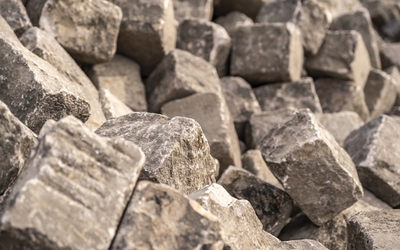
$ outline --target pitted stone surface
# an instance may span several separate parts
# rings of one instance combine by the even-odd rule
[[[2,16],[8,23],[18,37],[28,29],[33,26],[29,18],[24,5],[23,4],[21,0],[0,0],[0,16]]]

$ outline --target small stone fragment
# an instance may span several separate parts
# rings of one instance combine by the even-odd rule
[[[319,1],[315,0],[281,0],[279,1],[274,1],[264,4],[257,16],[256,22],[261,23],[286,22],[290,22],[298,26],[301,32],[303,48],[306,53],[314,55],[317,53],[324,40],[326,32],[329,27],[331,20],[330,14],[323,5],[319,4]]]
[[[354,31],[328,31],[326,35],[325,40],[317,54],[308,58],[305,63],[307,71],[312,77],[321,77],[328,76],[339,79],[348,80],[352,80],[359,86],[363,88],[365,85],[371,67],[368,52],[362,37],[358,32],[353,30]]]
[[[238,27],[232,39],[232,49],[230,71],[232,76],[241,76],[250,83],[255,86],[268,82],[287,81],[296,81],[300,79],[303,65],[303,51],[300,32],[294,24],[290,23],[269,23],[267,24],[256,24],[252,26],[242,26]]]
[[[218,181],[218,184],[222,185],[227,190],[229,194],[238,199],[244,199],[250,202],[254,209],[263,226],[263,229],[276,237],[288,221],[293,207],[293,201],[287,193],[282,190],[259,179],[256,176],[245,170],[231,166],[226,170]]]
[[[361,127],[365,123],[358,114],[354,112],[348,111],[342,111],[344,112],[319,114],[316,115],[319,121],[335,138],[339,145],[343,147],[345,139],[352,131]]]
[[[381,69],[381,61],[380,61],[378,44],[375,31],[372,23],[370,15],[367,9],[362,8],[353,12],[342,15],[335,18],[331,24],[330,29],[333,30],[354,30],[359,32],[362,37],[369,54],[370,59],[372,67],[376,69]]]
[[[345,111],[352,111],[357,113],[364,121],[368,121],[370,116],[368,108],[366,102],[363,88],[357,85],[351,81],[340,80],[331,78],[320,78],[315,81],[315,88],[317,93],[324,113],[333,113]]]
[[[270,169],[281,183],[287,192],[301,209],[313,223],[320,226],[332,219],[342,211],[355,203],[363,194],[362,187],[357,175],[357,172],[351,158],[339,145],[331,134],[318,122],[316,117],[308,110],[302,110],[296,113],[291,120],[282,125],[273,129],[262,141],[260,147],[264,160]]]
[[[390,210],[388,211],[378,211],[362,212],[352,217],[348,223],[349,244],[348,249],[351,250],[380,250],[397,249],[400,243],[400,210]]]
[[[173,0],[154,0],[150,1],[136,0],[114,0],[114,4],[118,5],[123,10],[123,17],[118,38],[118,52],[132,59],[140,65],[142,75],[148,76],[168,53],[175,48],[176,38],[176,29],[174,23],[174,19]]]
[[[233,11],[224,16],[218,17],[214,22],[222,26],[226,30],[230,37],[233,37],[235,32],[237,28],[243,25],[246,26],[250,26],[254,24],[253,20],[244,14],[238,11]]]
[[[144,156],[139,147],[125,140],[102,138],[94,134],[75,118],[70,116],[57,122],[49,121],[43,128],[39,136],[39,140],[12,189],[9,199],[1,219],[0,249],[107,249],[113,239],[121,217],[132,193],[144,161]]]
[[[215,67],[219,76],[223,76],[227,75],[227,61],[229,56],[231,45],[231,40],[227,32],[222,26],[206,20],[190,18],[192,19],[186,19],[181,22],[178,29],[178,35],[176,47],[189,52],[205,60]]]
[[[386,43],[380,50],[380,57],[382,65],[382,69],[384,69],[388,68],[392,66],[396,66],[399,70],[400,68],[400,57],[396,56],[400,53],[400,43]]]
[[[110,91],[106,89],[100,89],[99,91],[99,95],[100,101],[102,105],[102,109],[106,119],[110,119],[125,115],[133,112],[133,111],[113,95],[112,95]]]
[[[0,174],[0,194],[4,193],[13,183],[16,178],[23,167],[26,159],[27,159],[36,140],[33,132],[29,129],[13,115],[5,104],[0,101]]]
[[[400,176],[400,154],[396,153],[400,145],[400,130],[398,129],[400,125],[400,118],[394,116],[390,117],[385,115],[381,115],[367,123],[359,129],[354,131],[346,138],[344,147],[351,157],[356,166],[363,187],[369,190],[380,199],[384,201],[393,207],[400,205],[400,184],[399,180]]]
[[[168,103],[162,107],[162,114],[169,116],[169,117],[180,116],[191,118],[199,123],[208,141],[211,151],[211,155],[219,161],[220,165],[220,175],[224,172],[227,167],[231,165],[241,167],[241,157],[238,139],[237,135],[235,131],[234,124],[225,101],[224,98],[217,94],[213,93],[200,93],[181,99],[176,100]]]
[[[234,122],[236,131],[239,137],[240,138],[244,138],[245,126],[248,121],[253,113],[260,113],[261,109],[259,104],[249,83],[248,83],[243,79],[239,77],[222,77],[221,80],[221,88],[227,104],[231,115]]]
[[[275,250],[279,243],[279,240],[264,231],[262,225],[249,201],[245,200],[238,200],[231,196],[223,187],[218,184],[213,184],[189,195],[189,197],[197,201],[208,211],[209,211],[217,217],[220,222],[221,228],[224,232],[222,238],[226,244],[230,246],[232,250],[253,249],[266,249],[271,248]]]
[[[33,26],[30,20],[26,11],[25,7],[21,1],[22,0],[0,0],[0,14],[8,23],[18,37],[28,29]]]
[[[140,176],[140,180],[149,180],[155,182],[166,184],[185,194],[191,193],[205,186],[215,182],[215,173],[217,166],[216,160],[212,158],[207,140],[199,124],[192,119],[180,117],[170,118],[158,114],[142,112],[136,112],[117,118],[109,120],[98,129],[96,133],[102,136],[111,137],[121,137],[138,145],[143,151],[146,156],[146,161]]]
[[[104,62],[109,60],[115,55],[117,38],[122,18],[122,13],[120,8],[113,4],[107,1],[91,1],[69,0],[29,0],[26,7],[33,24],[48,32],[57,39],[57,40],[74,59],[83,63],[94,64]]]
[[[269,2],[273,0],[250,0],[246,1],[238,0],[214,0],[214,15],[216,16],[220,16],[225,15],[233,11],[239,11],[243,13],[253,19],[255,19],[258,13],[264,2]]]
[[[280,247],[284,249],[285,250],[329,250],[326,248],[320,243],[316,241],[312,240],[304,239],[306,240],[298,240],[288,241],[282,242]]]
[[[196,93],[205,93],[209,92],[216,93],[221,93],[220,80],[214,67],[202,59],[195,56],[188,52],[176,49],[170,52],[150,75],[146,82],[146,87],[149,112],[160,112],[162,106],[168,102],[189,96]]]
[[[271,111],[286,108],[291,108],[300,109],[309,108],[312,112],[317,113],[322,113],[322,110],[317,93],[316,94],[314,83],[312,78],[308,77],[294,82],[284,83],[268,84],[254,89],[254,93],[263,111]]]
[[[189,18],[196,18],[211,21],[213,14],[213,0],[173,0],[173,3],[175,19],[179,22],[178,23],[182,22],[184,19]]]
[[[122,219],[115,238],[110,250],[147,249],[210,249],[214,250],[231,249],[228,245],[224,249],[223,232],[218,219],[211,213],[205,210],[200,204],[166,185],[153,183],[146,181],[140,181],[137,186],[130,202]]]
[[[107,89],[116,97],[134,111],[147,111],[147,107],[145,87],[142,80],[140,72],[140,66],[133,61],[120,55],[116,55],[108,62],[94,65],[87,73],[90,79],[91,79],[98,89]]]
[[[371,118],[374,118],[381,114],[388,113],[391,111],[396,101],[397,95],[397,88],[396,84],[390,76],[386,73],[380,70],[372,69],[370,73],[366,84],[364,88],[365,98],[370,114]]]

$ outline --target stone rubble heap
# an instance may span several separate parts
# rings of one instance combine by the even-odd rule
[[[400,247],[400,168],[400,0],[58,0],[0,0],[0,250],[44,250],[57,249],[86,250],[176,250],[180,249],[239,250],[392,250]]]

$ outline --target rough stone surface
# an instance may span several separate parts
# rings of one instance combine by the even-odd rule
[[[184,19],[189,18],[196,18],[200,19],[211,20],[213,15],[213,0],[173,0],[174,12],[175,18],[178,22],[182,22]]]
[[[370,116],[368,108],[366,102],[363,88],[357,85],[351,81],[340,80],[329,78],[320,78],[315,81],[315,88],[321,104],[324,113],[334,113],[344,111],[352,111],[357,113],[364,121],[368,121]]]
[[[271,84],[265,85],[254,89],[255,95],[263,111],[271,111],[290,107],[298,109],[309,108],[312,112],[317,113],[322,113],[322,110],[317,93],[316,94],[314,83],[312,78],[308,77],[294,82]]]
[[[98,89],[103,88],[108,90],[116,97],[134,111],[147,111],[147,105],[145,87],[140,74],[140,66],[133,61],[120,55],[116,55],[108,62],[94,65],[87,73],[90,79],[91,79]]]
[[[264,4],[257,16],[256,22],[260,23],[281,22],[291,22],[298,26],[301,31],[302,37],[302,42],[304,50],[307,54],[315,55],[318,51],[324,40],[326,32],[329,27],[331,20],[330,14],[323,5],[319,4],[319,1],[315,0],[281,0],[279,1],[274,1]]]
[[[373,193],[380,199],[384,201],[393,207],[400,205],[400,185],[399,181],[400,165],[400,154],[395,153],[400,146],[399,137],[400,139],[400,131],[398,128],[400,125],[400,118],[381,115],[367,123],[359,129],[354,131],[347,137],[344,147],[352,158],[357,168],[358,174],[364,187]]]
[[[219,179],[218,184],[222,185],[229,193],[229,194],[238,199],[244,199],[250,202],[262,224],[264,230],[273,235],[277,236],[281,230],[288,221],[293,207],[293,202],[289,195],[282,190],[259,179],[256,176],[245,170],[230,166]]]
[[[325,40],[317,54],[308,58],[305,63],[307,71],[312,77],[319,77],[328,76],[339,79],[348,80],[353,80],[359,87],[364,87],[370,70],[370,60],[367,49],[362,37],[358,32],[353,30],[354,31],[328,31]]]
[[[394,20],[399,18],[400,16],[400,9],[399,9],[397,0],[385,0],[381,1],[373,0],[361,0],[362,5],[366,8],[367,8],[370,13],[373,23],[378,27],[382,27],[386,25],[391,23]]]
[[[365,123],[358,114],[354,112],[348,111],[344,111],[336,113],[327,114],[329,113],[322,114],[318,114],[317,117],[319,121],[335,138],[339,145],[343,147],[345,139],[352,131],[361,127]]]
[[[384,69],[388,68],[392,66],[396,66],[399,70],[400,68],[400,57],[396,56],[400,53],[400,43],[386,43],[380,50],[380,56],[382,65],[382,69]]]
[[[219,161],[220,165],[220,174],[230,165],[241,167],[241,157],[239,144],[237,135],[235,131],[234,124],[225,101],[224,98],[217,94],[211,93],[200,93],[181,99],[176,100],[168,103],[162,107],[162,114],[169,116],[169,117],[180,116],[191,118],[199,123],[208,141],[211,151],[211,155]]]
[[[226,244],[230,246],[232,250],[253,249],[266,249],[270,248],[275,249],[279,244],[279,240],[264,231],[261,224],[250,203],[246,200],[238,200],[231,196],[223,187],[218,184],[213,184],[189,195],[189,197],[197,201],[208,211],[209,211],[217,217],[225,234],[222,235],[222,238]]]
[[[350,12],[354,11],[358,9],[362,6],[359,0],[338,0],[334,1],[330,0],[318,0],[320,4],[325,5],[330,11],[333,17],[334,17]]]
[[[166,56],[149,77],[146,82],[146,86],[148,106],[149,112],[160,112],[162,106],[168,102],[177,99],[183,98],[196,93],[205,93],[209,92],[220,93],[221,91],[220,81],[214,67],[202,59],[193,55],[188,52],[176,49]]]
[[[102,105],[102,109],[106,119],[116,118],[133,112],[129,107],[128,107],[112,94],[109,90],[105,89],[100,89],[99,91],[99,95],[100,101]]]
[[[319,242],[327,248],[331,250],[347,250],[347,228],[346,221],[343,215],[341,214],[319,227],[314,224],[302,213],[301,213],[292,218],[290,223],[286,225],[279,236],[282,241],[294,240],[309,239],[314,240]]]
[[[392,109],[391,114],[394,115],[400,116],[400,112],[396,112],[396,111],[400,111],[400,73],[397,67],[395,65],[384,70],[390,77],[392,82],[396,85],[397,93],[396,101]]]
[[[174,19],[173,0],[154,0],[150,1],[136,0],[114,0],[114,3],[120,7],[123,12],[123,16],[118,39],[118,52],[132,59],[140,65],[142,75],[148,76],[167,54],[175,47],[176,39],[176,28],[174,24]]]
[[[180,23],[178,30],[178,35],[176,47],[189,52],[205,60],[215,67],[219,76],[223,76],[227,75],[227,61],[229,56],[231,45],[231,39],[225,29],[221,26],[215,23],[206,20],[190,18],[192,19],[186,19]]]
[[[233,37],[236,30],[239,26],[245,25],[249,26],[254,24],[253,20],[244,14],[238,11],[233,11],[224,16],[218,17],[214,22],[220,25],[225,28],[230,37]]]
[[[290,120],[297,109],[293,108],[284,108],[279,110],[264,112],[257,114],[253,114],[250,119],[246,127],[245,132],[245,140],[246,144],[250,149],[254,149],[258,148],[260,143],[265,136],[269,133],[271,129]]]
[[[104,0],[98,1],[62,0],[29,0],[26,7],[33,24],[52,34],[57,40],[68,52],[75,60],[86,63],[93,64],[104,62],[110,60],[116,52],[116,42],[122,18],[122,13],[120,8],[109,2]]]
[[[58,122],[50,121],[44,126],[39,137],[39,141],[25,165],[12,190],[1,220],[0,249],[108,249],[116,231],[120,219],[132,193],[144,161],[143,152],[134,144],[121,139],[106,139],[94,134],[75,118],[67,117]]]
[[[303,52],[300,32],[294,24],[290,23],[270,23],[266,24],[256,24],[252,26],[242,26],[238,27],[232,40],[232,49],[230,71],[231,75],[242,77],[254,86],[267,82],[286,81],[296,81],[300,79],[303,65]]]
[[[90,105],[91,111],[90,109],[91,115],[85,124],[94,130],[101,126],[105,121],[105,117],[102,111],[101,105],[98,97],[96,88],[87,76],[71,57],[55,39],[48,32],[41,30],[37,27],[33,27],[26,31],[20,38],[21,43],[29,50],[38,56],[50,63],[54,67],[70,81],[72,85],[76,85],[83,89],[83,97]]]
[[[320,226],[332,219],[342,211],[355,203],[364,194],[353,162],[349,155],[339,145],[331,134],[318,122],[316,117],[308,110],[303,110],[295,113],[291,120],[271,131],[268,136],[263,139],[260,146],[263,157],[270,169],[281,183],[287,192],[301,209],[313,223]]]
[[[353,12],[344,14],[335,18],[331,24],[330,29],[333,30],[355,30],[359,32],[362,37],[368,52],[370,58],[371,66],[376,69],[381,69],[381,63],[379,55],[379,50],[376,36],[370,15],[367,9],[362,8]]]
[[[181,192],[185,194],[191,193],[205,186],[215,182],[215,173],[217,166],[216,160],[212,158],[207,140],[202,131],[200,125],[191,119],[181,117],[169,118],[165,116],[151,113],[140,112],[136,112],[118,118],[109,120],[95,132],[101,136],[114,137],[120,137],[133,142],[141,148],[146,156],[146,160],[139,179],[149,180],[169,185]]]
[[[294,241],[290,241],[282,242],[280,247],[285,250],[328,250],[322,244],[316,241],[312,240],[292,240]]]
[[[239,137],[240,138],[244,138],[245,126],[248,121],[253,113],[260,113],[261,109],[259,104],[249,83],[248,83],[243,79],[239,77],[225,77],[221,79],[221,89],[229,109],[231,115],[234,122],[236,131]]]
[[[17,36],[19,36],[32,26],[32,24],[30,20],[26,11],[25,7],[21,1],[22,0],[0,0],[0,15],[6,20]]]
[[[38,133],[45,122],[50,119],[58,120],[68,115],[73,115],[82,121],[86,121],[90,115],[90,105],[83,97],[83,91],[81,87],[72,83],[66,78],[61,75],[54,67],[25,48],[19,41],[0,36],[0,73],[0,98],[9,108],[11,112],[34,132]]]
[[[157,250],[166,249],[208,249],[223,250],[224,245],[220,223],[214,215],[204,209],[198,203],[168,186],[161,184],[157,184],[145,181],[138,183],[132,198],[121,221],[117,234],[110,250],[147,249],[153,249]]]
[[[248,150],[246,153],[242,154],[242,167],[253,174],[258,178],[261,180],[281,189],[284,190],[281,184],[280,183],[269,169],[267,165],[265,163],[262,157],[261,151],[259,150]]]
[[[0,37],[6,37],[15,41],[18,41],[18,38],[10,26],[4,18],[0,15]]]
[[[392,210],[390,211],[379,211],[363,212],[359,213],[353,217],[351,219],[348,223],[349,243],[348,250],[376,250],[397,249],[400,243],[400,210]]]
[[[4,193],[12,184],[23,167],[26,159],[27,159],[36,140],[33,132],[29,129],[15,117],[4,103],[0,101],[0,174],[0,194]]]
[[[263,4],[263,3],[273,1],[271,0],[253,0],[245,1],[245,2],[241,0],[214,0],[214,10],[215,16],[218,16],[225,15],[233,11],[239,11],[243,13],[253,19],[255,19],[259,11]]]

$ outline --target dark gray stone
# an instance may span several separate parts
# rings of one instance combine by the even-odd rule
[[[345,150],[341,148],[332,135],[320,124],[315,116],[308,110],[302,110],[296,113],[291,120],[282,125],[273,129],[262,141],[260,147],[264,160],[270,169],[281,183],[287,192],[301,209],[313,223],[320,226],[332,219],[345,209],[349,207],[362,197],[363,193],[362,187],[358,177],[356,169],[352,160]]]
[[[13,188],[1,219],[0,248],[5,249],[103,249],[108,249],[113,239],[121,217],[132,193],[144,161],[144,155],[140,148],[132,143],[121,139],[108,139],[95,135],[78,120],[72,117],[67,117],[58,122],[50,121],[44,126],[39,137],[39,141],[26,163]]]
[[[205,186],[215,182],[215,173],[217,166],[217,162],[210,154],[210,148],[201,128],[199,124],[192,119],[185,118],[181,117],[169,118],[165,116],[151,113],[139,112],[136,112],[114,119],[108,121],[95,132],[101,136],[114,137],[120,137],[133,142],[141,147],[147,158],[140,176],[140,180],[148,180],[169,185],[181,192],[185,194],[191,193]]]
[[[33,26],[29,18],[24,5],[23,4],[21,0],[0,0],[0,14],[8,23],[18,37],[28,29]]]
[[[233,37],[236,30],[239,26],[245,25],[249,26],[254,24],[253,20],[244,14],[238,11],[233,11],[224,16],[218,17],[214,22],[222,26],[226,30],[230,37]]]
[[[211,21],[213,14],[213,0],[173,0],[174,12],[175,18],[178,22],[182,22],[184,19],[189,18],[193,18],[204,19],[210,21]]]
[[[250,0],[243,2],[245,1],[239,0],[214,0],[214,12],[215,16],[218,16],[225,15],[233,11],[239,11],[243,13],[253,19],[255,19],[263,3],[272,1],[274,0]]]
[[[102,107],[103,112],[107,120],[112,118],[116,118],[133,112],[132,110],[123,103],[117,98],[107,89],[100,89],[99,92],[99,97]]]
[[[400,68],[400,57],[396,56],[400,53],[400,43],[386,43],[380,50],[380,56],[382,65],[382,69],[384,69],[388,68],[392,66],[396,66],[399,70]]]
[[[386,25],[390,23],[394,20],[399,18],[400,16],[400,9],[398,5],[398,1],[396,0],[361,0],[362,5],[366,8],[367,8],[371,16],[372,20],[377,27],[381,27]]]

